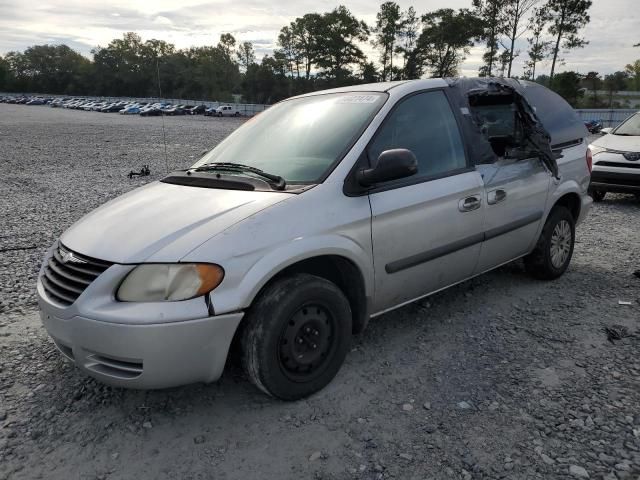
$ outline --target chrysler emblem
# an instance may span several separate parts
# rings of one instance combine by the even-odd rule
[[[61,256],[62,263],[66,264],[67,263],[87,263],[87,262],[74,256],[73,252],[62,250],[64,249],[59,249],[59,252]]]

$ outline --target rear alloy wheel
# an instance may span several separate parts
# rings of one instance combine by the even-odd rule
[[[535,277],[547,280],[555,279],[562,275],[568,267],[573,253],[575,238],[575,222],[573,216],[565,207],[558,206],[553,209],[549,215],[533,252],[525,257],[525,268]]]
[[[570,223],[566,220],[561,220],[555,227],[552,234],[551,239],[550,253],[552,265],[556,268],[561,268],[566,262],[568,257],[571,252],[572,244],[572,233]]]
[[[300,399],[320,390],[330,382],[339,370],[349,349],[352,324],[350,305],[342,291],[330,281],[308,274],[297,274],[276,281],[265,289],[251,307],[245,320],[240,340],[243,368],[252,382],[266,393],[284,400]]]
[[[606,191],[599,190],[593,189],[589,189],[588,194],[593,198],[594,202],[600,202],[605,198],[606,192]]]

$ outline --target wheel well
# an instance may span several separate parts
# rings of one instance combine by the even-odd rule
[[[352,329],[354,334],[362,332],[369,320],[364,280],[363,276],[358,267],[351,261],[344,257],[337,255],[324,255],[322,256],[314,257],[300,261],[285,268],[269,280],[263,289],[272,282],[283,277],[298,273],[305,273],[318,276],[332,282],[340,288],[347,298],[350,304],[353,316],[352,321]]]
[[[555,204],[554,207],[559,205],[563,206],[569,210],[573,217],[576,222],[579,217],[581,205],[580,197],[575,193],[567,193],[558,199]]]

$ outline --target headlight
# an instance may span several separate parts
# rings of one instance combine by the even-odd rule
[[[609,150],[606,148],[602,147],[592,144],[587,148],[589,148],[592,154],[592,156],[595,156],[600,153],[606,152]]]
[[[186,300],[206,294],[216,288],[222,281],[224,277],[224,271],[221,266],[210,264],[145,264],[135,267],[125,278],[117,291],[117,300],[127,302],[149,302]]]

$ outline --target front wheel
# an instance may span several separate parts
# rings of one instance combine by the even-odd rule
[[[284,400],[294,400],[303,398],[322,389],[334,378],[341,366],[349,349],[352,325],[351,307],[343,292],[333,283],[317,276],[306,274],[297,274],[276,281],[265,289],[249,310],[241,335],[240,342],[243,368],[252,382],[265,393]]]
[[[569,210],[562,206],[558,206],[553,208],[546,222],[533,252],[525,257],[525,266],[528,272],[538,279],[550,280],[560,277],[567,269],[572,257],[575,239],[575,222]]]

